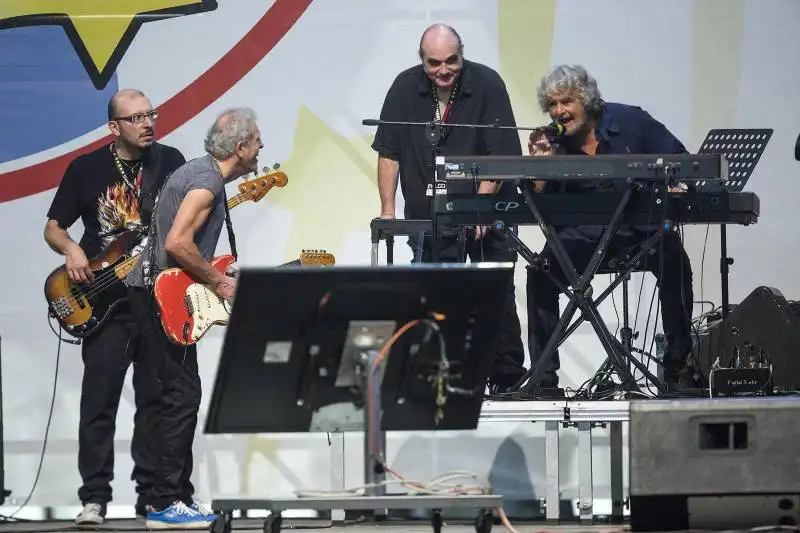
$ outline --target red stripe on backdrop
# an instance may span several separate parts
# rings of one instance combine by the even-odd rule
[[[204,73],[181,91],[158,107],[162,114],[158,129],[159,136],[165,136],[179,128],[227,92],[261,61],[288,32],[308,8],[313,0],[276,0],[268,10],[249,32],[227,53]],[[48,190],[58,185],[68,164],[77,156],[90,152],[111,141],[112,137],[109,135],[99,140],[55,158],[20,169],[0,174],[0,203],[22,198]]]

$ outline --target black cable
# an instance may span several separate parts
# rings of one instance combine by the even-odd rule
[[[689,322],[689,326],[699,341],[699,331],[694,323],[694,320],[692,319],[693,309],[685,309],[685,296],[683,278],[685,274],[683,268],[683,261],[681,261],[681,301],[684,308],[684,316]],[[693,339],[690,339],[691,343],[691,348],[687,358],[686,365],[688,366],[689,360],[692,359],[699,369],[699,354],[696,353],[696,347]],[[685,246],[685,236],[682,227],[679,231],[681,246],[685,253],[684,244]],[[715,305],[711,302],[705,302],[703,299],[701,294],[700,304],[707,303],[711,304],[713,310]],[[703,265],[701,259],[701,279]],[[705,254],[705,244],[704,242],[703,259]],[[707,225],[706,236],[706,240],[708,235],[708,227]]]
[[[38,484],[44,461],[49,434],[57,391],[58,375],[59,370],[62,340],[63,340],[60,333],[61,329],[59,325],[59,331],[57,334],[58,339],[54,377],[53,389],[50,407],[43,440],[41,455],[32,487],[22,505],[5,519],[12,520],[16,520],[15,515],[25,508],[30,501]],[[47,320],[54,332],[55,332],[49,319]]]
[[[647,333],[648,333],[653,303],[655,299],[656,291],[660,292],[663,281],[664,269],[664,242],[665,234],[672,229],[666,228],[667,218],[666,220],[667,213],[668,189],[668,179],[665,183],[662,201],[664,208],[663,213],[661,218],[660,231],[664,233],[659,240],[659,262],[656,288],[653,291],[646,321],[645,332],[642,341],[642,346],[641,350],[646,353],[652,353],[655,343],[655,338],[659,311],[662,302],[660,296],[656,309],[655,323],[653,327],[653,338],[649,349],[646,349]],[[649,384],[647,386],[648,392],[653,393]]]
[[[478,222],[474,229],[473,244],[477,236],[478,230],[482,226],[480,223],[482,218],[480,208],[480,194],[479,190],[480,184],[478,180],[477,165],[473,164],[471,168],[471,172],[473,179],[473,189],[475,197],[476,213],[476,218]],[[483,238],[479,239],[480,256],[481,262],[485,262],[484,241],[491,229],[489,228]],[[466,249],[467,244],[465,235],[465,254],[464,261],[466,261],[466,256],[470,255],[469,250]]]
[[[637,300],[637,307],[632,330],[635,331],[637,330],[639,312],[642,300],[644,284],[644,273],[642,273],[638,299]],[[655,188],[651,188],[651,196],[650,201],[648,204],[648,213],[647,220],[648,223],[653,215],[653,205],[655,201],[655,195],[656,193]],[[645,257],[643,258],[646,264],[647,259],[646,255],[648,251],[645,251]]]
[[[703,249],[701,257],[701,269],[700,284],[701,302],[705,298],[703,297],[704,293],[704,264],[707,245],[710,226],[710,223],[706,227],[706,231],[705,233]]]

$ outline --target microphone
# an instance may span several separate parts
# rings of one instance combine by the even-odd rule
[[[379,124],[379,120],[373,119],[366,119],[362,120],[362,125],[367,126],[378,126]]]
[[[562,136],[566,133],[566,129],[561,123],[557,121],[553,121],[551,124],[541,127],[536,130],[539,133],[543,133],[547,135],[557,137]]]

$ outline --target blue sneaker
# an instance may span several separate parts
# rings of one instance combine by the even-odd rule
[[[214,521],[197,510],[191,508],[181,501],[178,501],[173,504],[159,511],[149,510],[147,514],[146,528],[151,529],[204,529],[209,527]]]

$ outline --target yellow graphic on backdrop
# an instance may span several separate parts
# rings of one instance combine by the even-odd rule
[[[104,89],[143,23],[172,17],[216,10],[217,0],[15,0],[1,0],[0,5],[0,29],[28,26],[61,25],[65,31],[96,89]]]
[[[282,165],[292,181],[292,185],[270,199],[295,213],[288,241],[292,243],[302,243],[302,248],[317,248],[335,252],[340,250],[351,232],[363,231],[368,232],[371,219],[379,214],[380,207],[376,173],[377,156],[370,146],[372,135],[347,138],[340,134],[305,106],[300,106],[292,154]],[[297,249],[287,250],[287,260],[296,257]]]

